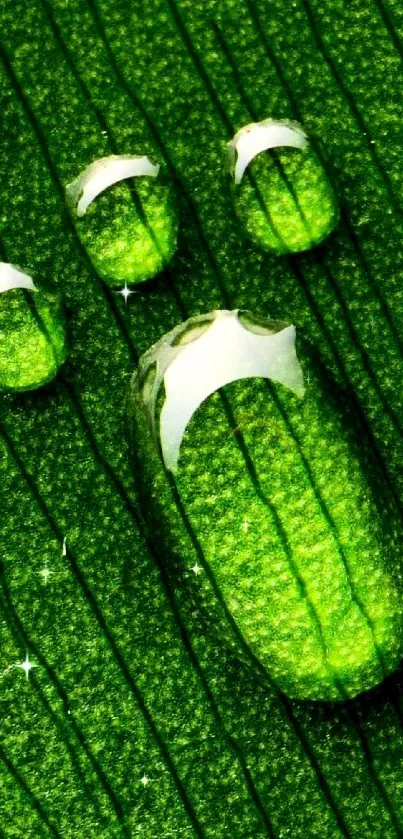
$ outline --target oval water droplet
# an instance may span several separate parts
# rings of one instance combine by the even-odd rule
[[[132,381],[130,407],[132,450],[139,496],[151,539],[167,558],[167,567],[186,610],[197,602],[210,626],[293,698],[342,701],[376,685],[399,665],[403,649],[402,572],[400,563],[401,521],[358,419],[341,408],[333,385],[311,348],[300,342],[297,360],[294,349],[295,328],[243,313],[215,312],[212,326],[192,343],[173,348],[171,332],[144,356]],[[142,376],[150,363],[157,365],[153,382],[166,385],[162,400],[156,391],[144,402],[141,391]],[[164,434],[164,413],[166,406],[181,432],[179,461],[171,450],[172,439]],[[195,383],[197,392],[189,418],[187,398]],[[220,377],[228,382],[220,391],[211,392]],[[301,366],[307,387],[303,391]],[[267,366],[260,366],[259,351]],[[196,353],[197,344],[207,352]]]
[[[283,254],[304,251],[322,242],[336,226],[339,218],[339,209],[334,191],[321,161],[300,125],[287,121],[266,120],[261,123],[253,123],[238,132],[229,145],[233,183],[232,192],[236,213],[247,235],[260,247],[278,254]]]
[[[172,185],[161,175],[159,166],[152,164],[148,157],[112,155],[90,164],[66,189],[68,203],[72,209],[77,231],[95,269],[108,285],[116,289],[124,284],[133,285],[150,279],[163,270],[172,258],[177,246],[178,222],[178,212],[176,198]]]

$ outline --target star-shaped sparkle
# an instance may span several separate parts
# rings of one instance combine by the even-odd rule
[[[45,585],[47,585],[50,576],[51,576],[52,572],[49,568],[46,562],[44,566],[38,573],[42,578],[42,579]]]
[[[26,656],[24,661],[16,665],[16,666],[24,671],[28,680],[29,676],[29,672],[30,672],[32,668],[37,667],[37,665],[30,662],[29,657],[27,652]]]
[[[130,296],[131,295],[137,293],[128,288],[127,283],[125,283],[124,287],[116,292],[119,294],[123,297],[126,305],[127,301]]]
[[[142,779],[141,777],[141,782],[145,788],[149,782],[149,778],[146,775],[143,775]]]
[[[192,567],[191,571],[192,570],[195,574],[197,577],[198,575],[202,569],[201,568],[198,564],[197,561],[196,564]]]

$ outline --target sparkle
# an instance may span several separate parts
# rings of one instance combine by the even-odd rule
[[[136,293],[128,288],[127,283],[125,283],[124,287],[116,292],[121,295],[124,299],[126,305],[127,301],[130,296],[131,295]]]
[[[145,788],[149,782],[149,778],[146,775],[143,775],[142,779],[141,777],[141,782]]]
[[[27,680],[29,677],[29,673],[32,668],[38,666],[30,662],[29,657],[27,652],[25,660],[17,665],[16,666],[21,669],[25,671]]]
[[[45,585],[47,585],[50,576],[51,576],[52,572],[49,568],[46,562],[43,568],[38,572],[42,579]]]
[[[67,537],[64,537],[62,545],[62,556],[66,556],[67,554]]]
[[[306,382],[309,386],[309,384],[311,380],[310,374],[308,370],[308,372],[306,376]]]
[[[192,568],[191,570],[194,572],[197,577],[198,575],[202,569],[201,569],[200,565],[199,567],[197,561],[196,563]]]
[[[242,524],[242,529],[245,534],[248,532],[250,524],[249,523],[246,519]]]
[[[372,316],[369,322],[372,330],[373,330],[375,325],[375,321],[373,317]]]

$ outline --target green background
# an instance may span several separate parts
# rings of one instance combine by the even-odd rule
[[[53,283],[63,294],[69,311],[70,357],[61,377],[40,392],[1,398],[0,481],[1,628],[0,711],[0,838],[109,837],[249,839],[264,837],[394,837],[403,835],[403,722],[402,673],[397,673],[381,688],[343,707],[292,702],[274,693],[202,628],[196,613],[180,613],[163,566],[147,546],[137,509],[127,444],[125,402],[128,380],[139,354],[183,318],[219,307],[242,307],[298,325],[301,335],[313,342],[342,387],[352,389],[401,510],[403,501],[402,302],[402,142],[403,8],[397,2],[292,0],[225,2],[97,0],[2,0],[0,64],[0,256]],[[323,141],[333,165],[343,218],[336,232],[319,250],[290,259],[267,256],[245,240],[230,211],[223,165],[225,143],[243,123],[269,116],[296,118]],[[178,251],[167,273],[125,301],[101,283],[80,244],[64,205],[64,188],[90,160],[112,152],[155,154],[175,179],[182,220]],[[27,653],[35,666],[28,676],[15,666]],[[46,585],[40,572],[46,565],[52,573]],[[68,552],[62,557],[62,540],[67,536]]]

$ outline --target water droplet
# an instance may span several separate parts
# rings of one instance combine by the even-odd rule
[[[126,283],[130,285],[137,284],[153,277],[165,268],[176,250],[178,227],[178,211],[173,186],[160,174],[158,165],[154,166],[147,158],[111,156],[95,162],[85,169],[74,182],[67,187],[68,200],[73,210],[77,232],[95,269],[109,286],[117,288]],[[147,161],[149,169],[133,173],[128,166],[134,161]],[[116,169],[123,160],[122,171],[113,172],[111,177],[104,173],[110,164]],[[88,188],[94,196],[80,208],[84,194]],[[95,182],[101,180],[100,188]]]
[[[61,300],[58,294],[39,288],[36,282],[36,290],[19,287],[9,288],[0,294],[0,390],[25,391],[38,388],[52,380],[67,356],[65,321]]]
[[[300,338],[297,358],[294,327],[256,317],[248,312],[220,311],[202,320],[208,328],[194,334],[195,317],[167,334],[143,356],[133,378],[129,406],[132,455],[138,494],[151,541],[166,559],[166,567],[186,615],[196,602],[211,628],[247,661],[256,663],[289,696],[301,699],[338,700],[353,696],[376,685],[399,665],[402,653],[401,570],[400,558],[401,526],[398,512],[351,405],[344,411],[333,383],[318,358],[317,352]],[[189,585],[189,569],[200,575],[200,586]],[[192,342],[172,344],[175,336],[191,334]],[[145,391],[143,382],[148,370],[152,371]],[[303,393],[302,370],[309,387]],[[380,490],[383,498],[382,509],[377,505]]]
[[[258,245],[277,254],[283,254],[304,251],[322,242],[336,226],[339,218],[339,211],[336,196],[319,156],[298,124],[287,121],[266,120],[262,123],[255,123],[242,129],[229,144],[234,159],[238,153],[239,137],[245,131],[241,152],[247,163],[239,183],[233,178],[232,189],[235,210],[247,235]],[[263,132],[260,126],[264,126],[264,136],[257,141],[252,137],[256,130]],[[242,147],[250,141],[252,147],[249,152]],[[269,129],[276,133],[271,141]]]

